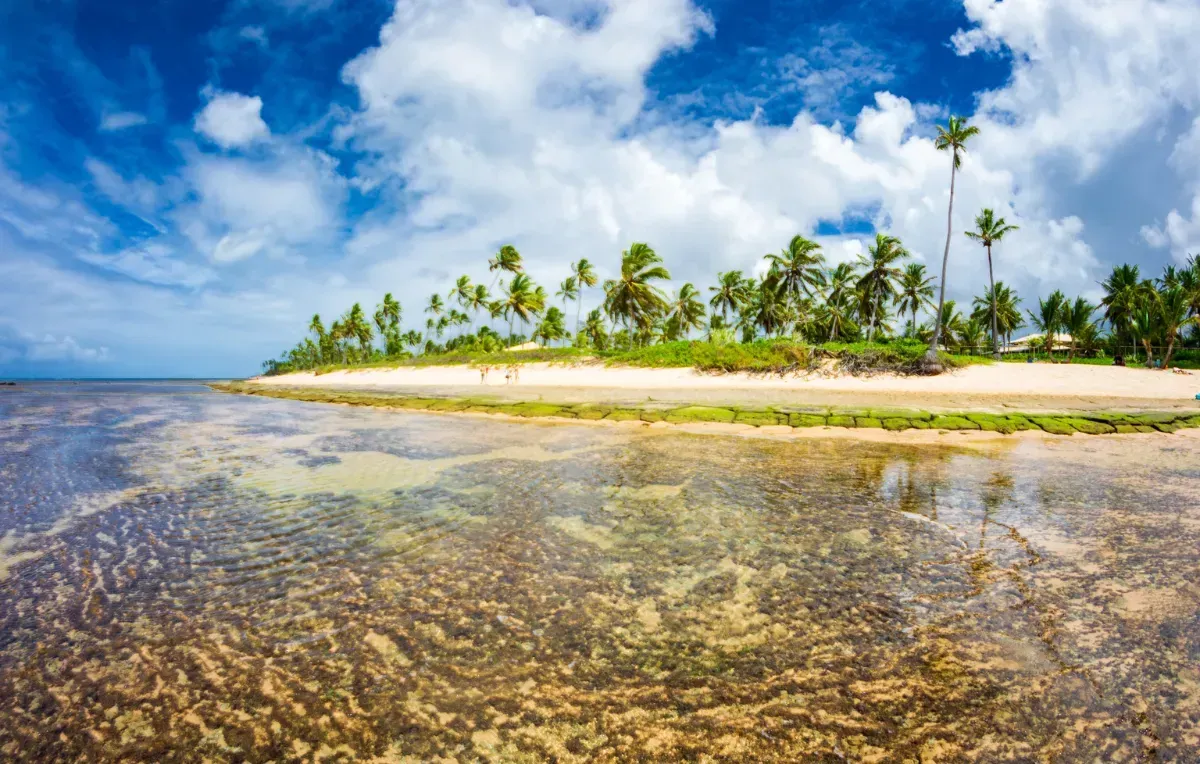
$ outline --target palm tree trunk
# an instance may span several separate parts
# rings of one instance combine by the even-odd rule
[[[917,306],[915,302],[912,309],[912,336],[915,340],[918,336],[918,328],[916,323],[917,317]]]
[[[580,320],[582,300],[582,290],[580,290],[580,293],[577,297],[577,315],[575,325],[575,334],[578,338]]]
[[[1172,335],[1169,340],[1168,346],[1166,352],[1163,365],[1163,369],[1169,369],[1175,343],[1176,339],[1175,335]]]
[[[952,168],[947,221],[947,234],[944,252],[939,291],[939,303],[931,343],[926,355],[926,366],[932,369],[940,367],[938,360],[938,346],[941,335],[941,325],[944,308],[948,259],[952,233],[952,215],[957,165],[957,151],[952,148]]]
[[[990,242],[987,246],[987,254],[989,270],[989,278],[991,294],[991,324],[993,351],[993,359],[999,361],[1000,357],[998,335],[997,297],[995,287],[992,256]]]

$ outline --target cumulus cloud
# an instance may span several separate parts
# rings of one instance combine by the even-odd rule
[[[270,131],[261,116],[263,102],[260,97],[233,93],[209,91],[207,103],[195,118],[194,126],[197,131],[223,148],[242,148],[269,137]]]
[[[215,275],[210,269],[194,265],[172,256],[172,249],[156,242],[142,246],[129,248],[112,254],[92,253],[81,253],[78,258],[92,265],[121,274],[141,282],[165,286],[198,287],[212,280]]]
[[[21,331],[8,324],[0,324],[0,366],[13,365],[18,363],[73,362],[88,364],[94,364],[110,360],[109,348],[103,346],[84,346],[73,337],[68,335],[56,335],[47,333],[35,334]]]

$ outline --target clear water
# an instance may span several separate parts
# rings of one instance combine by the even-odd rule
[[[782,441],[396,413],[212,394],[192,384],[31,386],[0,393],[0,758],[6,761],[674,761],[1079,761],[1192,760],[1200,746],[1200,440],[1189,436],[1012,441],[985,447],[899,446],[840,440]]]

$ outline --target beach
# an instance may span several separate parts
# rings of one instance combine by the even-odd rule
[[[517,383],[506,383],[504,368],[493,369],[483,383],[479,369],[468,365],[351,370],[318,374],[306,372],[247,380],[254,385],[448,395],[484,395],[513,400],[552,400],[566,402],[616,402],[653,399],[662,402],[777,405],[792,403],[838,406],[908,406],[931,410],[989,410],[1200,409],[1200,374],[1181,374],[1141,368],[1058,364],[976,364],[934,376],[900,376],[889,374],[862,376],[711,374],[684,368],[638,368],[583,364],[534,364],[522,365]]]

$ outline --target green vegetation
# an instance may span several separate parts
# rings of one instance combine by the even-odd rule
[[[1162,412],[1082,412],[1056,415],[963,413],[934,414],[926,411],[905,409],[816,408],[798,412],[789,407],[676,406],[618,407],[608,405],[541,402],[509,402],[487,397],[469,398],[424,398],[381,393],[345,392],[318,389],[265,386],[243,383],[210,384],[214,390],[284,399],[437,412],[491,413],[530,418],[660,422],[675,424],[708,423],[740,424],[755,427],[789,426],[795,428],[830,427],[883,429],[893,431],[928,429],[945,432],[964,431],[985,431],[1006,434],[1037,429],[1053,435],[1098,435],[1153,432],[1172,433],[1185,428],[1200,428],[1200,412],[1189,410]]]
[[[572,263],[553,298],[526,271],[521,253],[507,244],[487,261],[490,287],[462,274],[446,295],[432,294],[425,309],[425,331],[402,329],[403,309],[389,292],[369,321],[359,302],[326,328],[318,314],[309,321],[309,336],[278,358],[263,363],[265,373],[407,364],[500,363],[547,360],[533,355],[510,358],[504,351],[532,340],[545,348],[569,343],[583,356],[625,351],[630,364],[652,366],[689,366],[712,371],[791,371],[834,360],[844,372],[885,371],[936,373],[955,362],[947,354],[1000,356],[1001,343],[1024,325],[1018,294],[994,276],[992,249],[1016,228],[987,208],[976,216],[974,229],[963,233],[985,247],[989,279],[965,318],[946,297],[946,277],[952,240],[956,175],[968,143],[980,130],[953,115],[938,131],[935,147],[951,154],[947,235],[934,309],[934,280],[895,237],[880,231],[858,260],[828,266],[820,245],[802,235],[793,236],[779,254],[767,254],[759,277],[747,278],[742,270],[719,272],[706,309],[700,288],[687,282],[671,295],[660,286],[672,279],[662,257],[647,243],[634,241],[613,265],[615,277],[602,282],[602,303],[581,321],[584,297],[600,281],[595,266],[584,258]],[[1200,262],[1195,257],[1183,268],[1168,267],[1160,280],[1142,280],[1137,266],[1119,265],[1103,284],[1106,295],[1100,306],[1054,291],[1026,315],[1043,336],[1038,349],[1051,358],[1063,336],[1067,361],[1100,355],[1144,357],[1148,365],[1170,366],[1182,348],[1200,348]],[[834,343],[857,343],[868,342],[864,349],[839,350]],[[575,302],[574,330],[569,332],[565,311]],[[685,341],[700,332],[710,350]],[[506,336],[494,328],[497,320],[505,322]],[[923,348],[920,358],[912,358],[914,344]],[[922,311],[930,314],[927,324],[918,322]]]

